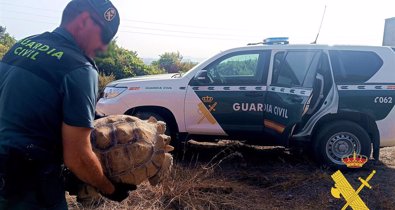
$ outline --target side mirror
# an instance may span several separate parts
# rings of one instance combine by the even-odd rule
[[[202,84],[208,84],[210,83],[210,79],[207,74],[207,70],[203,70],[199,71],[195,76],[194,79],[197,83]]]

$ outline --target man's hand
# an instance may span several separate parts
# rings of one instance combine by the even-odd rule
[[[65,186],[65,190],[69,192],[70,195],[77,195],[84,185],[84,181],[83,183],[79,178],[75,176],[73,172],[70,171],[67,167],[63,166],[62,174],[64,181]]]
[[[112,194],[108,195],[102,193],[103,196],[111,200],[115,201],[120,202],[127,198],[129,195],[129,191],[132,191],[137,189],[137,187],[136,185],[121,183],[113,183],[114,187],[115,185],[115,190]]]

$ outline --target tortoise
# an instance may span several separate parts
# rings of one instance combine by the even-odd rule
[[[91,133],[91,142],[93,150],[98,157],[106,175],[112,182],[118,182],[137,185],[144,181],[148,180],[151,185],[157,185],[162,179],[168,175],[171,169],[173,161],[172,155],[169,152],[175,149],[169,145],[171,138],[165,134],[166,124],[162,121],[157,121],[153,116],[146,120],[142,120],[136,117],[127,115],[112,115],[95,120],[94,124],[94,128]],[[96,189],[86,184],[77,194],[77,200],[83,204],[91,204],[100,200],[100,196]]]

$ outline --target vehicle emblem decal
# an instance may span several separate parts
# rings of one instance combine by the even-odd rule
[[[342,162],[349,168],[361,168],[368,160],[368,158],[366,156],[358,154],[354,151],[352,155],[346,156],[342,158]]]
[[[199,112],[203,115],[198,121],[197,123],[199,124],[205,119],[207,119],[211,124],[215,124],[217,123],[215,119],[212,115],[211,112],[214,112],[216,107],[218,103],[216,102],[213,103],[214,98],[209,96],[205,96],[201,98],[204,103],[202,103],[201,101],[198,105],[198,108]],[[208,105],[209,109],[208,110],[204,104],[205,103],[209,105]],[[211,103],[213,104],[210,104],[208,103]]]
[[[335,187],[331,187],[331,193],[333,197],[341,199],[341,195],[346,201],[346,204],[344,205],[342,209],[346,209],[349,205],[352,209],[356,209],[360,210],[364,209],[368,209],[368,208],[359,195],[358,195],[365,186],[369,188],[369,189],[373,188],[368,183],[373,176],[376,172],[374,169],[371,174],[365,180],[360,177],[358,178],[361,182],[362,183],[356,191],[353,188],[341,172],[340,169],[333,174],[331,176],[332,178],[335,182]]]

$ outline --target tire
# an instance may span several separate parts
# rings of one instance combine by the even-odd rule
[[[346,156],[352,155],[354,151],[358,154],[364,155],[369,158],[371,153],[371,141],[369,136],[367,132],[359,125],[353,122],[349,121],[336,121],[329,124],[324,125],[314,140],[314,155],[316,159],[322,164],[330,167],[331,168],[346,168],[345,164],[340,160]]]

